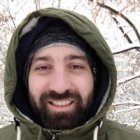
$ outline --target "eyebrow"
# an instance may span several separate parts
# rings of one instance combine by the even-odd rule
[[[81,60],[88,61],[87,57],[83,55],[74,55],[73,54],[66,56],[64,59],[65,61],[70,60]]]
[[[34,57],[32,63],[34,63],[38,61],[53,61],[53,59],[49,56],[42,56],[38,57]]]
[[[71,54],[69,55],[64,57],[64,61],[80,60],[85,61],[87,62],[88,60],[86,56],[82,55],[79,55]],[[53,61],[53,58],[52,57],[48,55],[49,56],[40,56],[34,57],[32,63],[34,63],[38,61]]]

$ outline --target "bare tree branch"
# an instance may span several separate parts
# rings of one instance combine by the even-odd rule
[[[140,102],[132,101],[127,101],[129,102],[117,103],[113,103],[112,106],[118,106],[123,105],[127,105],[140,106]]]
[[[58,0],[58,8],[60,8],[61,4],[61,0]]]
[[[132,47],[125,49],[114,52],[113,53],[114,55],[118,54],[129,51],[135,49],[138,51],[140,51],[140,46],[134,46],[136,47]]]
[[[35,0],[34,1],[36,8],[36,10],[38,10],[37,1]]]
[[[137,74],[135,75],[124,79],[118,80],[118,85],[120,85],[128,82],[135,79],[140,78],[140,74]]]
[[[11,14],[10,10],[8,8],[8,11],[10,18],[13,23],[15,29],[16,29],[16,25],[13,17]]]
[[[135,128],[140,121],[140,119],[137,119],[139,120],[135,123],[134,128]]]
[[[16,25],[13,17],[9,9],[9,1],[7,1],[7,7],[2,3],[0,1],[0,3],[4,8],[5,6],[5,8],[7,11],[11,20],[13,24],[15,29],[16,29]]]
[[[34,0],[35,6],[36,6],[36,10],[40,9],[40,0]]]
[[[98,1],[98,5],[109,10],[115,14],[121,16],[133,29],[134,30],[137,37],[140,43],[140,35],[137,29],[133,23],[124,15],[121,13],[106,5],[102,3],[99,3]]]
[[[75,6],[73,9],[73,11],[76,9],[81,2],[81,0],[79,0],[79,1]]]
[[[128,112],[129,111],[140,109],[140,106],[136,106],[126,109],[116,111],[116,113]]]
[[[129,43],[133,43],[132,42],[128,35],[124,32],[123,28],[119,26],[120,31],[124,34],[124,36]],[[118,26],[119,23],[115,17],[113,17],[113,19]]]

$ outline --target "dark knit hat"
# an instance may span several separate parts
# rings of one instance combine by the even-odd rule
[[[28,55],[27,61],[26,61],[24,74],[25,78],[25,84],[27,81],[29,72],[32,61],[33,58],[37,51],[41,49],[43,47],[47,48],[50,44],[57,43],[64,43],[69,44],[73,47],[80,49],[85,55],[88,59],[90,66],[93,72],[94,77],[95,75],[96,67],[96,63],[94,57],[91,52],[89,48],[90,48],[86,42],[81,38],[65,23],[61,21],[57,23],[52,23],[44,32],[36,36],[36,38],[33,42],[30,48]]]

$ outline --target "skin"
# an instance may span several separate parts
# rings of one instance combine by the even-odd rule
[[[51,116],[63,113],[64,114],[72,114],[76,112],[78,101],[78,97],[75,96],[79,96],[81,100],[81,105],[84,109],[88,104],[89,100],[92,97],[94,85],[94,78],[90,67],[87,59],[84,53],[79,49],[68,44],[64,43],[55,43],[45,47],[44,47],[37,52],[33,58],[29,73],[28,82],[29,89],[30,99],[32,106],[36,106],[37,109],[41,108],[41,101],[43,102],[44,106],[43,106],[50,115]],[[72,92],[73,96],[72,95],[64,97],[63,96],[63,94],[68,91]],[[50,95],[54,93],[56,93],[57,98],[50,97],[46,95],[50,93]],[[44,96],[42,101],[41,99],[41,95],[42,97],[44,93]],[[58,97],[62,95],[63,98]],[[79,94],[77,95],[74,94]],[[44,97],[47,96],[46,98]]]

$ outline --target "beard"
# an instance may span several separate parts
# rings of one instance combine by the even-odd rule
[[[66,92],[62,93],[61,94],[54,91],[50,91],[42,93],[39,100],[39,104],[38,107],[31,92],[29,98],[29,99],[34,115],[38,117],[35,118],[38,118],[39,122],[40,125],[48,129],[62,130],[67,129],[71,129],[84,124],[85,122],[91,118],[91,110],[93,102],[93,92],[92,90],[90,94],[89,92],[87,99],[83,103],[83,100],[79,93],[79,92],[68,90]],[[58,101],[65,100],[69,100],[67,99],[71,99],[75,100],[73,109],[72,109],[68,111],[56,111],[50,110],[48,106],[46,105],[49,100],[54,100]]]

